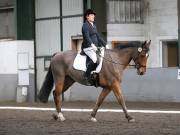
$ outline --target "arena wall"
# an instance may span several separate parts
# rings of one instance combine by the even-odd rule
[[[27,69],[29,73],[29,85],[27,85],[28,89],[28,95],[27,100],[30,101],[34,101],[34,58],[34,42],[32,41],[0,41],[0,64],[1,62],[0,71],[0,101],[15,101],[16,99],[16,90],[18,86],[20,86],[18,82],[19,82],[19,74],[18,76],[19,71],[18,54],[27,53],[28,55],[28,69]],[[24,71],[25,69],[21,70]]]

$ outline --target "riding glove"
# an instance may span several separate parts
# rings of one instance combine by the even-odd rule
[[[110,49],[110,45],[108,44],[106,44],[105,47],[106,49]]]
[[[97,51],[97,47],[93,44],[91,44],[92,47],[94,51]]]

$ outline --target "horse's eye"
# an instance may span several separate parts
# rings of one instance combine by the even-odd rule
[[[144,57],[142,58],[147,57],[150,55],[147,53],[141,53],[140,57]]]

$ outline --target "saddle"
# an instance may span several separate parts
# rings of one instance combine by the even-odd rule
[[[96,68],[95,70],[91,72],[91,74],[89,78],[85,80],[85,76],[84,79],[87,83],[86,84],[90,86],[94,86],[98,87],[99,85],[99,74],[97,74],[101,71],[102,65],[104,54],[104,49],[99,49],[97,52],[98,63]],[[87,69],[87,65],[91,59],[87,56],[86,55],[82,50],[81,52],[76,55],[73,65],[73,68],[77,70],[84,71],[84,73],[85,73]]]

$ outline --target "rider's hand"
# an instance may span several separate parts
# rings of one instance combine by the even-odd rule
[[[110,45],[108,44],[106,44],[105,47],[106,49],[110,49]]]
[[[100,51],[104,50],[105,48],[103,45],[100,49]]]
[[[97,47],[93,44],[91,44],[92,47],[94,51],[97,51]]]

